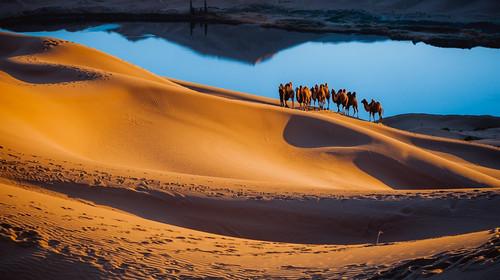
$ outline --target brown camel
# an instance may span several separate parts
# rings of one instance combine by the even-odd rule
[[[328,85],[326,82],[324,87],[325,95],[325,99],[327,103],[327,110],[329,110],[330,98],[331,98],[330,93],[328,86]]]
[[[325,100],[324,87],[324,85],[322,84],[320,84],[317,94],[318,102],[318,107],[321,111],[323,109]]]
[[[331,98],[333,103],[337,105],[338,111],[339,113],[340,111],[340,102],[338,98],[338,94],[336,93],[334,89],[332,89],[331,94]]]
[[[309,88],[307,87],[303,87],[303,102],[305,106],[305,108],[306,112],[309,108],[311,101],[312,94]]]
[[[284,85],[280,84],[279,88],[280,104],[281,107],[288,107],[287,101],[290,99],[292,100],[292,108],[294,108],[294,94],[292,82],[290,82]]]
[[[344,114],[348,103],[348,97],[345,89],[340,89],[338,93],[337,94],[337,102],[342,106]]]
[[[358,104],[356,94],[356,92],[350,93],[352,92],[348,92],[347,95],[348,99],[347,108],[347,114],[350,115],[349,112],[351,105],[353,108],[353,116],[358,113]]]
[[[375,113],[378,113],[379,117],[379,123],[382,119],[383,109],[380,103],[381,102],[377,102],[372,99],[370,103],[367,102],[366,99],[363,99],[361,103],[363,104],[365,109],[369,114],[369,121],[371,121],[371,117],[373,114],[374,123],[375,121]]]
[[[316,104],[318,100],[318,96],[319,88],[317,84],[313,87],[311,87],[311,100],[313,107],[317,105]]]
[[[349,98],[348,104],[349,108],[351,105],[353,108],[353,117],[355,113],[358,118],[359,116],[358,103],[357,99],[356,92],[353,92],[350,99]]]
[[[303,110],[308,110],[311,100],[312,93],[311,92],[309,88],[305,86],[301,86],[297,88],[296,89],[296,98],[300,105],[300,108]]]

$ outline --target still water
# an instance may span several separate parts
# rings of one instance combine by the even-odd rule
[[[160,75],[276,98],[279,83],[293,81],[295,85],[303,84],[310,86],[316,83],[328,82],[331,89],[345,88],[358,93],[358,99],[374,98],[382,102],[386,116],[404,113],[465,114],[481,115],[486,114],[500,116],[500,50],[479,47],[471,49],[441,48],[421,43],[414,44],[410,41],[395,41],[383,37],[333,34],[302,33],[240,25],[195,25],[187,23],[123,23],[86,26],[26,27],[14,31],[30,35],[55,37],[83,44],[114,55]],[[368,117],[364,111],[360,109],[360,117]]]

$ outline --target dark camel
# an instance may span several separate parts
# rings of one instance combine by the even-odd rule
[[[345,109],[348,103],[348,98],[345,89],[339,89],[339,90],[335,95],[334,91],[332,92],[333,96],[333,102],[337,104],[338,112],[340,112],[340,106],[342,106],[343,110],[344,114],[345,113]]]
[[[369,121],[371,121],[371,117],[373,114],[374,123],[375,121],[375,113],[378,113],[379,117],[379,123],[382,119],[383,109],[380,103],[381,102],[377,102],[372,99],[370,103],[367,102],[366,99],[363,99],[361,103],[363,104],[365,109],[369,114]]]
[[[349,91],[347,94],[348,98],[347,109],[347,113],[349,116],[349,110],[352,105],[353,109],[353,116],[357,114],[358,114],[359,117],[358,108],[358,104],[356,94],[356,92],[350,93]]]
[[[279,88],[280,104],[281,107],[288,107],[287,101],[290,99],[292,100],[292,108],[294,108],[294,97],[295,95],[293,89],[292,82],[290,82],[284,85],[280,84]]]

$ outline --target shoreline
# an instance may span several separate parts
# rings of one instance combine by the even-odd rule
[[[287,17],[281,14],[270,14],[263,17],[256,17],[247,13],[210,12],[206,14],[192,15],[188,13],[171,12],[145,13],[111,12],[107,13],[60,11],[54,11],[50,9],[37,11],[27,12],[21,14],[0,18],[0,27],[6,28],[32,24],[43,24],[88,22],[92,21],[105,23],[126,22],[190,22],[194,24],[223,24],[238,25],[242,24],[253,25],[261,27],[308,33],[329,33],[385,36],[393,40],[407,40],[416,43],[421,42],[438,47],[464,48],[469,49],[475,47],[500,48],[500,23],[484,21],[458,22],[443,21],[424,19],[404,19],[386,20],[367,14],[368,20],[356,20],[359,11],[336,11],[351,19],[340,21],[329,21],[321,19],[314,19],[314,11],[300,17]]]

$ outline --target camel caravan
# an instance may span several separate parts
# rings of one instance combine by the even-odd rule
[[[291,100],[292,104],[292,108],[295,108],[295,100],[297,101],[301,110],[307,111],[311,109],[316,110],[330,110],[330,101],[337,106],[337,112],[341,112],[341,107],[344,115],[346,114],[350,116],[350,109],[352,106],[352,116],[359,117],[358,104],[356,92],[345,91],[347,89],[340,89],[336,92],[333,88],[330,93],[327,83],[318,85],[317,84],[310,88],[302,85],[293,89],[293,84],[291,82],[284,84],[279,84],[279,90],[280,106],[288,108],[288,101]],[[372,115],[375,122],[375,114],[379,115],[379,121],[382,120],[383,109],[380,102],[371,99],[370,104],[365,98],[360,102],[363,104],[364,108],[369,114],[369,120],[371,121]]]

